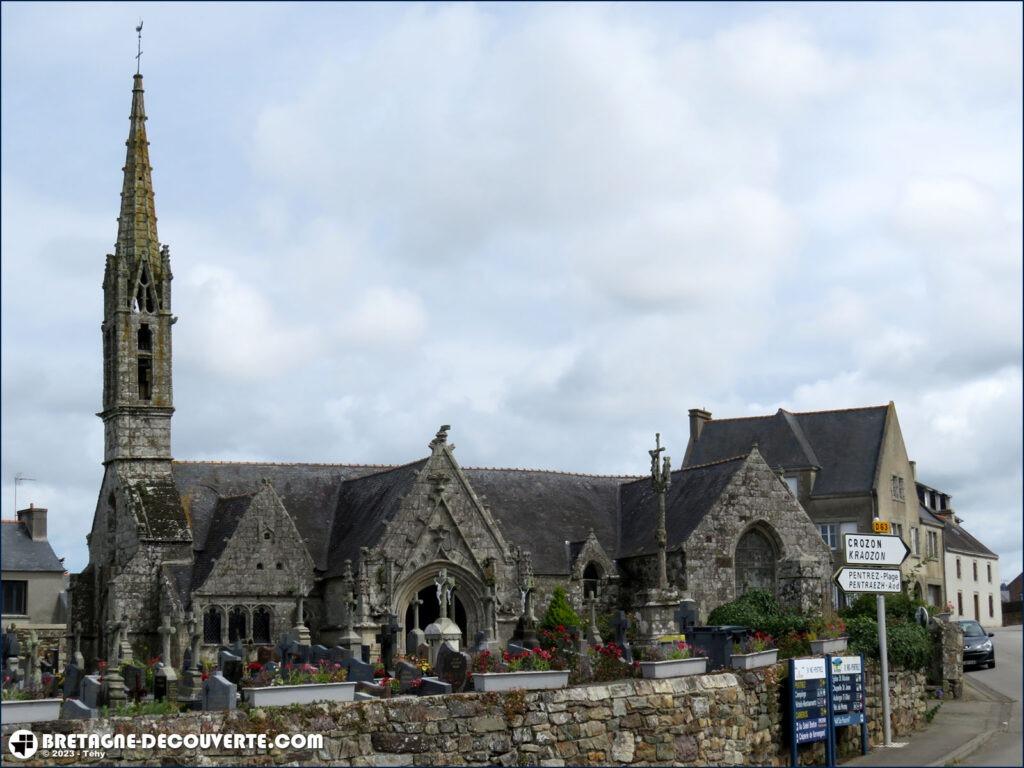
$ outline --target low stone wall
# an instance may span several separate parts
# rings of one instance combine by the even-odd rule
[[[229,713],[192,713],[175,717],[116,718],[92,721],[62,721],[35,728],[36,732],[84,733],[189,734],[202,733],[324,733],[324,750],[264,753],[208,750],[111,752],[93,762],[138,765],[165,762],[206,765],[242,763],[246,764],[427,765],[490,764],[504,765],[695,764],[787,765],[788,761],[783,715],[785,665],[764,670],[652,681],[630,680],[549,691],[457,695],[259,709]],[[893,679],[894,734],[904,735],[924,721],[924,674],[899,672]],[[803,763],[823,762],[822,744],[801,749]],[[869,716],[876,717],[878,680],[869,685]],[[26,764],[43,765],[61,761],[39,754]],[[15,726],[4,726],[4,751]],[[880,740],[880,728],[872,728],[872,741]]]

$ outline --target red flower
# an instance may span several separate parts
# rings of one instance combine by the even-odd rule
[[[256,662],[250,662],[247,666],[248,671],[255,673],[262,671],[263,667],[262,663]]]
[[[201,673],[201,679],[202,681],[206,681],[209,677],[209,673],[205,671]]]

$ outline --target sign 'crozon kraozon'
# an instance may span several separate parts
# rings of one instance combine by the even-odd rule
[[[844,543],[845,561],[847,565],[898,566],[902,564],[909,555],[910,549],[902,539],[898,536],[852,533],[843,534]]]

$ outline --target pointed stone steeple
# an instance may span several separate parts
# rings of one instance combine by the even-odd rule
[[[143,81],[142,74],[135,74],[134,79],[129,134],[126,143],[127,148],[117,234],[116,252],[117,256],[126,256],[132,262],[139,258],[150,258],[152,267],[158,267],[159,246],[157,232],[157,227],[146,126]]]
[[[115,251],[108,256],[104,281],[104,395],[102,416],[106,426],[106,461],[170,462],[170,419],[173,412],[171,342],[171,275],[169,249],[159,244],[146,124],[142,74],[135,74]]]

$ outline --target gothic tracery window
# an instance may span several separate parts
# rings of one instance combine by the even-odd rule
[[[203,632],[204,642],[210,644],[222,644],[222,612],[218,607],[211,607],[207,608],[203,615]]]
[[[265,606],[260,606],[254,611],[252,619],[252,633],[253,641],[257,643],[271,643],[271,613],[269,608]]]

